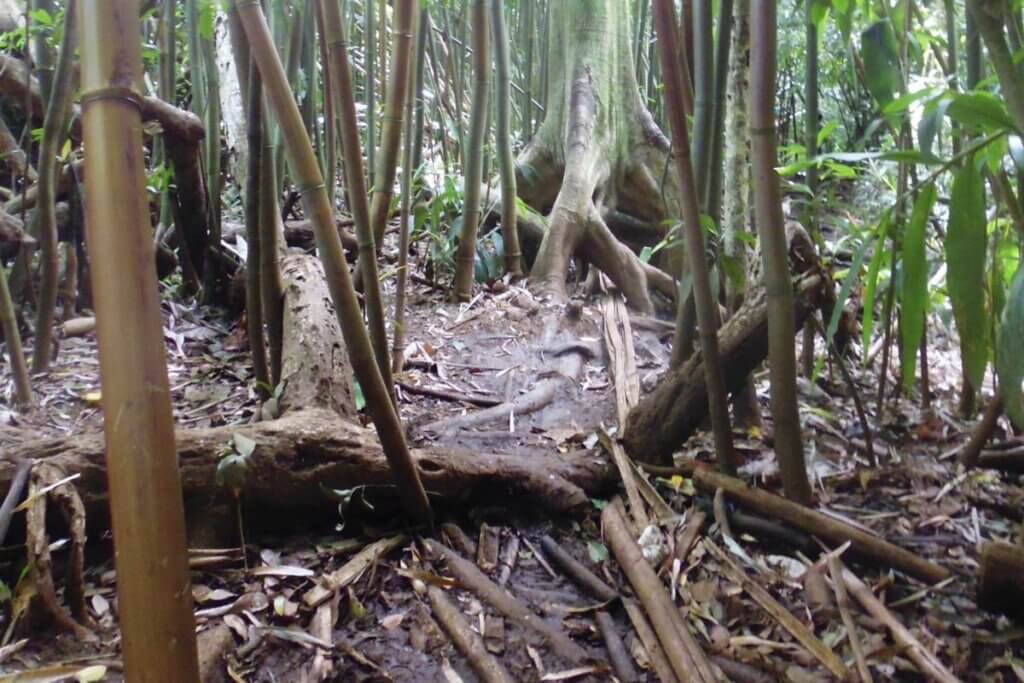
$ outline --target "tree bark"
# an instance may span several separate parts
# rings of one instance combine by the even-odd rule
[[[179,431],[175,435],[181,480],[189,516],[201,515],[205,507],[225,494],[216,482],[215,471],[226,446],[237,432],[256,442],[242,496],[253,515],[268,519],[288,514],[336,512],[337,501],[325,494],[325,489],[345,490],[364,485],[393,501],[397,496],[387,459],[372,431],[339,418],[336,412],[319,408],[306,408],[269,422]],[[553,514],[582,509],[592,496],[604,493],[614,484],[614,474],[605,461],[583,451],[559,457],[484,454],[446,448],[412,450],[413,460],[430,495],[453,505],[474,502],[503,503],[520,506],[536,505]],[[19,458],[43,459],[68,475],[81,474],[74,484],[80,493],[94,530],[107,525],[108,494],[103,434],[87,434],[68,439],[48,439],[26,442],[7,449],[7,456],[0,463],[0,489],[9,488]]]

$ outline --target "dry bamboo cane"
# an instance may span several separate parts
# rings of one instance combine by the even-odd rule
[[[357,268],[362,277],[371,341],[377,364],[389,393],[393,395],[393,382],[379,282],[375,236],[365,184],[360,138],[358,129],[354,91],[347,49],[348,45],[340,10],[335,0],[320,0],[324,18],[324,34],[320,39],[327,44],[327,52],[331,63],[330,74],[336,114],[341,135],[345,176],[349,184],[349,199],[357,236],[359,257]],[[386,156],[380,163],[387,165],[389,160]]]
[[[316,157],[275,47],[261,7],[256,0],[244,0],[235,4],[262,77],[266,94],[278,120],[289,160],[303,199],[306,213],[313,225],[329,288],[356,377],[362,388],[370,414],[393,473],[403,504],[410,515],[419,522],[430,523],[433,516],[416,467],[410,456],[401,423],[376,362],[334,221],[333,212]],[[346,158],[353,156],[351,148],[346,146]]]
[[[134,86],[142,80],[138,0],[85,0],[79,3],[77,16],[81,32],[82,128],[86,151],[86,175],[94,180],[86,184],[87,227],[98,337],[121,630],[125,679],[140,683],[188,683],[199,680],[182,497],[177,460],[147,196],[145,186],[140,97]]]

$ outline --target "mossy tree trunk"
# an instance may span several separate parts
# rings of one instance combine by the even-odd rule
[[[679,217],[678,182],[669,159],[670,144],[643,104],[636,79],[630,31],[630,5],[616,0],[566,0],[551,5],[546,116],[534,137],[517,161],[518,195],[532,208],[548,215],[549,225],[531,272],[533,285],[561,300],[567,296],[566,281],[572,258],[581,257],[607,274],[624,293],[632,306],[647,313],[654,307],[647,288],[652,271],[612,234],[605,219],[614,211],[647,223],[659,223],[669,216]],[[671,272],[677,273],[683,258],[675,250],[669,254]]]

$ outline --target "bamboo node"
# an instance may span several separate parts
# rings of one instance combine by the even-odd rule
[[[309,193],[320,190],[326,189],[325,183],[321,181],[321,182],[303,185],[301,185],[297,188],[297,192],[300,197],[303,197]]]
[[[82,93],[80,105],[83,109],[88,105],[98,101],[119,100],[133,104],[141,113],[143,106],[143,98],[139,93],[130,87],[118,86],[111,86],[93,89]]]

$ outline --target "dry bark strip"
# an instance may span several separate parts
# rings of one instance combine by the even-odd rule
[[[635,601],[628,599],[623,599],[623,605],[639,638],[647,653],[649,664],[661,683],[677,683],[677,679],[663,648],[658,640],[657,636],[639,605]]]
[[[455,605],[441,588],[431,585],[427,590],[433,613],[435,617],[460,652],[465,656],[473,670],[484,683],[513,683],[514,679],[499,661],[488,652],[482,638],[473,630]]]
[[[704,547],[721,562],[727,574],[735,581],[769,614],[839,680],[846,680],[849,675],[849,670],[838,656],[808,628],[788,610],[771,596],[769,592],[753,580],[720,548],[707,537],[704,541]]]
[[[508,618],[542,636],[554,652],[573,664],[579,664],[588,658],[587,652],[577,644],[562,630],[550,624],[532,612],[506,590],[498,586],[480,571],[475,564],[467,560],[437,541],[428,538],[425,542],[431,551],[441,556],[446,560],[449,570],[462,585]]]
[[[853,651],[859,677],[861,683],[873,683],[873,679],[869,670],[864,652],[850,608],[849,595],[842,577],[843,568],[837,556],[831,553],[827,563],[833,583],[837,606],[847,634],[848,640]]]
[[[875,535],[852,526],[817,511],[792,502],[769,492],[749,487],[745,482],[710,469],[701,467],[694,472],[694,481],[699,488],[710,493],[722,488],[730,499],[744,507],[763,515],[773,517],[808,533],[820,537],[836,547],[850,541],[852,549],[858,557],[885,567],[892,567],[908,575],[930,583],[936,583],[950,577],[950,571],[882,539]]]
[[[674,672],[681,683],[715,683],[717,679],[706,656],[684,623],[680,627],[676,620],[682,618],[655,572],[644,557],[627,529],[621,502],[617,500],[605,508],[602,514],[602,523],[605,536],[612,551],[645,609],[657,634]]]
[[[183,491],[190,509],[205,505],[223,494],[214,477],[219,459],[237,432],[258,444],[251,457],[242,500],[256,512],[267,515],[292,512],[334,510],[337,503],[326,496],[322,488],[347,489],[366,484],[380,490],[393,490],[391,473],[376,435],[370,430],[342,420],[331,410],[312,408],[290,413],[276,420],[254,424],[178,431],[176,437]],[[608,466],[587,453],[567,454],[559,458],[484,454],[450,449],[414,449],[412,453],[426,489],[434,496],[453,503],[472,500],[505,501],[517,505],[534,504],[552,513],[566,513],[588,504],[588,497],[605,491],[614,482]],[[103,434],[99,433],[26,442],[9,449],[0,465],[0,489],[9,487],[20,459],[45,460],[65,473],[82,475],[75,483],[92,521],[106,519],[108,496]]]

